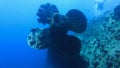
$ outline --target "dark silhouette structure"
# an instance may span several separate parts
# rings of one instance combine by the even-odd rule
[[[48,48],[48,64],[51,64],[49,65],[53,67],[51,68],[87,68],[89,64],[83,59],[84,58],[80,56],[81,46],[81,42],[77,37],[69,35],[67,35],[67,32],[70,30],[74,31],[78,33],[81,33],[85,31],[87,26],[87,20],[84,14],[80,11],[76,9],[72,9],[69,11],[68,12],[65,16],[59,14],[59,12],[55,5],[45,4],[43,6],[42,4],[37,14],[39,17],[39,18],[38,22],[41,23],[46,24],[46,23],[50,24],[50,27],[42,30],[37,29],[33,29],[31,30],[34,36],[35,36],[35,32],[38,33],[38,41],[34,41],[34,45],[32,42],[32,45],[30,43],[30,46],[35,46],[33,47],[40,49]],[[48,10],[49,9],[51,10]],[[40,43],[37,43],[38,42]]]
[[[75,36],[71,36],[67,35],[67,31],[68,31],[65,25],[64,26],[62,25],[58,27],[55,26],[51,26],[50,30],[49,28],[49,41],[47,42],[50,42],[48,46],[48,59],[50,63],[53,63],[51,64],[55,67],[53,68],[87,68],[88,64],[80,55],[81,45],[81,41],[77,38]]]

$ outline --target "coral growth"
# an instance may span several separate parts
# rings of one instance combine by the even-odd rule
[[[51,19],[54,14],[55,13],[59,13],[58,9],[55,5],[48,3],[46,4],[42,4],[39,9],[37,13],[37,16],[39,16],[38,22],[41,23],[45,24],[46,23],[50,23],[51,21]]]
[[[48,47],[47,42],[48,29],[44,29],[43,31],[43,29],[35,28],[33,29],[31,29],[31,33],[28,35],[27,40],[29,46],[33,48],[39,49],[43,49]]]
[[[88,28],[88,29],[84,34],[83,36],[87,38],[85,40],[85,38],[82,40],[86,42],[83,42],[83,47],[81,51],[81,54],[87,57],[88,57],[88,58],[90,62],[90,68],[120,68],[119,64],[120,66],[120,19],[116,20],[114,17],[114,12],[112,11],[108,11],[110,12],[106,12],[104,15],[92,20],[93,21],[90,21]],[[119,12],[118,9],[117,11]],[[118,14],[120,13],[115,13]]]

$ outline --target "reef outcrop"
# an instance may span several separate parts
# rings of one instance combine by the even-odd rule
[[[78,36],[83,42],[83,47],[81,51],[81,55],[85,56],[90,63],[90,68],[120,68],[120,19],[117,19],[116,21],[116,13],[117,15],[120,14],[115,12],[119,12],[118,9],[116,11],[116,8],[118,8],[118,5],[113,12],[112,10],[105,13],[102,16],[98,16],[100,17],[94,19],[91,21],[89,21],[88,27],[86,32],[83,34],[81,35],[83,36],[78,35]]]

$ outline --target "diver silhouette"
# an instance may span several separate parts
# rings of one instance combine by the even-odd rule
[[[45,16],[45,17],[41,18],[40,22],[44,21],[43,25],[44,23],[45,25],[46,20],[50,25],[50,27],[49,28],[41,29],[38,28],[34,29],[31,30],[32,34],[31,33],[32,39],[32,41],[29,34],[29,37],[28,42],[31,47],[41,49],[48,48],[48,53],[47,57],[48,63],[49,64],[51,68],[87,68],[89,64],[81,55],[80,57],[81,46],[82,48],[81,42],[77,37],[70,35],[69,35],[66,33],[70,30],[75,32],[80,33],[84,32],[86,29],[87,24],[87,20],[84,14],[80,11],[76,9],[71,9],[70,12],[69,10],[65,16],[59,14],[57,10],[57,13],[52,12],[54,13],[53,16],[50,16],[49,17],[51,17],[51,20],[46,19],[47,16]],[[47,7],[51,8],[51,5],[50,4],[46,4],[46,5],[42,5],[42,8],[47,5]],[[37,15],[40,17],[41,17],[45,15],[39,16],[42,14],[38,14],[43,10],[40,10]],[[44,14],[46,14],[45,11]],[[55,9],[55,4],[54,7]],[[44,10],[46,9],[45,7]],[[53,11],[52,9],[51,12]],[[45,19],[42,19],[44,18],[45,18]],[[37,33],[37,37],[36,36]],[[37,38],[37,40],[35,39]],[[47,67],[49,68],[49,66]],[[52,6],[53,8],[53,5]]]

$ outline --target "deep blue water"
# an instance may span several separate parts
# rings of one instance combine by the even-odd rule
[[[30,48],[27,44],[26,38],[29,33],[31,28],[36,27],[41,27],[41,25],[37,23],[37,18],[36,13],[38,9],[41,4],[49,2],[56,5],[58,8],[61,14],[65,14],[68,10],[74,8],[79,9],[84,12],[84,13],[88,19],[88,20],[92,19],[92,18],[94,14],[94,2],[90,0],[86,1],[88,0],[81,1],[75,0],[40,0],[0,0],[0,68],[42,68],[46,61],[46,55],[47,49],[45,50],[38,50]]]

